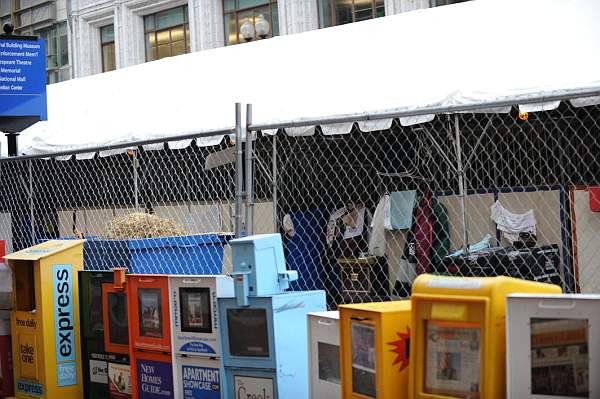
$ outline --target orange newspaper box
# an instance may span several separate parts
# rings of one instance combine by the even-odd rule
[[[513,293],[561,293],[560,286],[505,277],[468,278],[421,275],[414,281],[411,299],[412,305],[412,336],[410,350],[411,362],[409,388],[409,397],[415,399],[504,399],[506,395],[506,372],[505,333],[506,297]]]
[[[133,398],[146,399],[153,399],[158,397],[173,398],[173,379],[170,320],[169,285],[169,275],[152,275],[130,274],[127,277],[127,284],[129,308],[130,341],[131,349],[131,371]]]

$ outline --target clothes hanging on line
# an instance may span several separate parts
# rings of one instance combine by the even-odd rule
[[[413,224],[407,235],[407,240],[404,252],[403,259],[408,262],[408,266],[404,264],[405,269],[414,269],[415,275],[426,273],[431,271],[433,262],[438,262],[446,256],[448,252],[450,244],[449,225],[447,209],[428,191],[424,195],[419,201],[417,206],[414,211]]]
[[[349,257],[353,256],[357,256],[368,251],[368,245],[370,237],[370,228],[372,220],[372,213],[363,206],[356,206],[353,204],[338,209],[331,214],[327,224],[326,233],[326,240],[327,244],[331,249],[338,238],[341,238],[342,254]]]
[[[369,241],[369,252],[371,255],[380,257],[385,256],[387,252],[386,229],[386,212],[387,214],[387,221],[389,222],[390,195],[386,194],[380,200],[373,215],[373,219],[371,225],[371,235]]]
[[[504,237],[512,244],[519,239],[519,234],[524,232],[529,233],[536,234],[536,220],[534,210],[531,209],[522,214],[516,214],[509,211],[504,208],[497,200],[491,207],[491,218],[496,224],[498,230],[502,231]]]
[[[390,194],[390,206],[389,210],[390,214],[390,225],[391,229],[396,230],[410,229],[413,223],[413,216],[416,200],[416,190],[410,190],[408,191],[395,191]]]

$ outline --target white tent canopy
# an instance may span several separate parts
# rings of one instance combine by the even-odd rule
[[[191,133],[215,131],[234,127],[234,102],[253,104],[253,125],[280,125],[346,116],[360,118],[366,114],[399,113],[452,107],[564,94],[600,87],[600,0],[479,0],[455,5],[416,11],[347,25],[180,56],[48,86],[48,121],[36,123],[20,136],[22,153],[38,154],[164,138]],[[389,120],[361,122],[360,129],[373,130],[389,127]],[[338,124],[323,128],[326,134],[348,132],[348,124]],[[404,125],[431,120],[432,114],[400,120]],[[311,134],[311,128],[288,129],[288,134]],[[204,145],[217,144],[222,138],[204,139]],[[541,109],[539,104],[530,105],[529,110]],[[558,106],[556,102],[543,107]]]

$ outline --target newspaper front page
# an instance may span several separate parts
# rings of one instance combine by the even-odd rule
[[[427,321],[427,328],[425,382],[425,391],[429,393],[468,399],[480,399],[481,335],[480,325],[474,323]]]
[[[555,396],[589,397],[589,364],[588,341],[588,319],[553,319],[531,318],[531,360],[532,394]]]

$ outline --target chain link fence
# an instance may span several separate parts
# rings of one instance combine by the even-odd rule
[[[240,220],[245,224],[249,212],[253,224],[243,229],[254,234],[277,232],[283,236],[288,268],[300,271],[292,289],[325,289],[330,309],[341,303],[386,300],[409,296],[413,278],[421,272],[461,276],[509,276],[560,284],[566,292],[597,292],[600,288],[600,212],[600,195],[595,188],[600,182],[600,106],[576,107],[564,100],[556,109],[525,114],[512,107],[508,113],[473,113],[439,114],[433,119],[406,127],[406,120],[394,119],[389,129],[363,133],[355,123],[349,133],[333,135],[319,126],[308,135],[257,134],[250,163],[236,161],[236,150],[243,144],[226,136],[220,144],[206,147],[194,142],[186,149],[137,147],[108,154],[84,152],[58,158],[17,158],[0,160],[0,184],[4,192],[0,204],[0,233],[14,251],[45,239],[86,236],[86,268],[100,270],[123,265],[136,272],[201,274],[232,270],[228,242],[235,230],[236,192],[241,199],[240,186],[236,187],[236,172],[241,172],[252,185]],[[108,225],[114,218],[137,211],[155,214],[176,221],[185,231],[184,237],[147,240],[143,243],[107,239]]]

